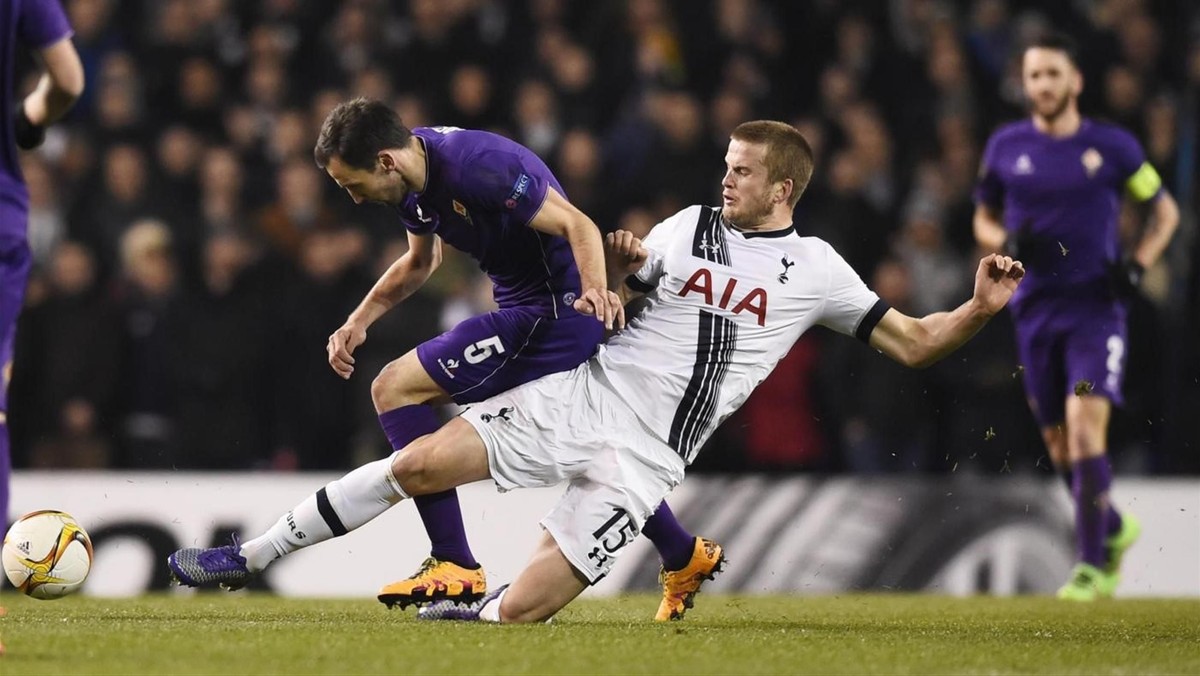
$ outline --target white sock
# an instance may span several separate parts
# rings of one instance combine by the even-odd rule
[[[252,571],[261,571],[276,559],[295,551],[344,534],[363,525],[407,497],[392,474],[391,467],[393,455],[387,458],[363,465],[311,495],[277,521],[265,534],[241,544],[240,554],[247,559],[247,567]]]
[[[481,621],[501,623],[500,610],[501,602],[509,589],[505,589],[496,597],[485,604],[481,609],[479,613],[479,618]]]

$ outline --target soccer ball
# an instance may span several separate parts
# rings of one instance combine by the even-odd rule
[[[43,510],[27,514],[14,523],[5,537],[2,557],[4,569],[9,581],[18,591],[37,599],[49,600],[63,597],[79,589],[89,573],[93,556],[92,542],[84,529],[67,512]]]

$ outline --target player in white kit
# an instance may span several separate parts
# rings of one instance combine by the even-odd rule
[[[500,490],[569,484],[560,502],[542,522],[546,532],[530,563],[510,586],[500,587],[469,607],[439,602],[422,610],[423,618],[526,622],[546,620],[606,573],[661,500],[683,480],[685,468],[716,427],[739,407],[805,330],[817,323],[857,337],[906,365],[930,365],[964,343],[1007,303],[1024,272],[1019,262],[993,253],[979,263],[973,297],[954,311],[914,319],[886,306],[829,245],[819,239],[799,236],[792,225],[792,210],[811,177],[813,158],[807,143],[796,129],[782,122],[761,121],[742,124],[733,132],[726,160],[722,208],[689,207],[655,227],[643,243],[627,231],[608,235],[609,284],[628,301],[637,293],[647,293],[644,312],[577,369],[544,377],[479,403],[435,433],[417,440],[390,458],[365,465],[325,487],[328,502],[348,531],[357,528],[403,499],[491,478]],[[303,537],[288,540],[296,550],[334,536],[309,499],[291,512]]]

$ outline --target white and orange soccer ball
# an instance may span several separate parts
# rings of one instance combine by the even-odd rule
[[[5,537],[2,557],[4,570],[10,583],[19,591],[34,598],[46,600],[57,599],[77,591],[87,578],[92,563],[93,551],[91,540],[86,532],[70,514],[54,510],[43,510],[27,514],[14,523]]]

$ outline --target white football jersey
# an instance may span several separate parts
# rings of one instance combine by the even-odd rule
[[[771,232],[742,232],[727,224],[718,208],[693,205],[655,226],[642,244],[650,253],[645,265],[625,282],[633,289],[647,292],[647,307],[624,330],[610,339],[593,361],[593,371],[631,405],[645,427],[689,463],[712,432],[748,398],[804,332],[816,323],[865,341],[888,308],[831,246],[817,238],[799,236],[793,228]]]

